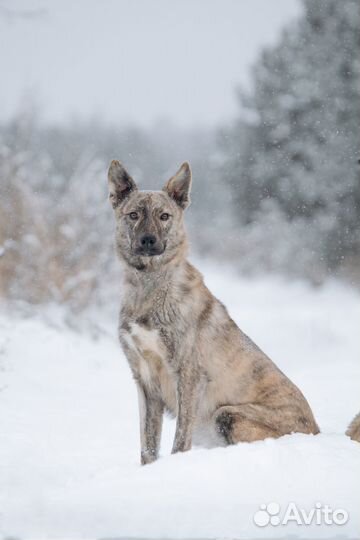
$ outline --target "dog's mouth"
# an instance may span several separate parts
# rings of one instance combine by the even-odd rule
[[[157,247],[149,247],[145,248],[143,247],[139,247],[134,250],[134,254],[138,256],[149,257],[159,256],[159,255],[163,254],[165,250],[165,246]]]

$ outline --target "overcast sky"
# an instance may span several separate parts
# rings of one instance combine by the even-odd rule
[[[102,117],[115,123],[125,122],[148,126],[159,119],[167,118],[179,125],[186,126],[194,124],[210,126],[228,121],[236,113],[235,86],[249,84],[249,69],[262,46],[275,42],[282,27],[301,12],[299,0],[9,0],[0,0],[0,121],[12,115],[25,95],[33,95],[40,106],[44,121],[62,122],[72,117]]]

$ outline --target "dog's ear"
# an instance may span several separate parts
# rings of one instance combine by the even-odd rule
[[[183,209],[187,208],[190,203],[190,197],[191,181],[192,177],[189,163],[185,162],[181,166],[175,175],[171,177],[164,187],[163,190]]]
[[[137,186],[132,178],[127,172],[121,163],[117,160],[113,160],[110,165],[108,173],[109,199],[114,209],[126,198],[134,191],[137,190]]]

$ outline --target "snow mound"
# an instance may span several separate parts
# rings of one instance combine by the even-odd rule
[[[0,532],[3,537],[36,538],[172,537],[177,538],[288,538],[292,535],[304,538],[360,537],[360,483],[360,445],[344,436],[345,427],[360,408],[359,391],[360,374],[358,328],[360,309],[359,295],[350,289],[333,282],[320,289],[273,280],[241,280],[224,271],[207,269],[206,280],[213,292],[225,302],[235,320],[301,388],[311,404],[322,431],[317,437],[298,434],[278,439],[209,450],[197,448],[182,455],[169,456],[175,422],[165,419],[161,460],[149,466],[139,467],[139,436],[136,391],[116,337],[116,320],[101,322],[103,330],[96,340],[86,332],[76,333],[61,324],[59,317],[16,318],[0,314],[0,438]],[[345,510],[349,517],[345,524],[300,525],[294,522],[281,524],[289,502],[308,512],[320,505]],[[254,522],[254,515],[268,503],[275,503],[276,519],[262,528]]]

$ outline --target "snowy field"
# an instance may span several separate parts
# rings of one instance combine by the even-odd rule
[[[300,387],[310,402],[322,431],[319,436],[293,435],[279,439],[210,450],[196,448],[185,454],[169,456],[174,424],[170,419],[165,421],[161,460],[151,465],[140,468],[137,402],[135,387],[117,341],[116,332],[117,321],[103,315],[97,315],[100,329],[96,332],[71,330],[61,322],[61,313],[53,309],[35,317],[0,315],[0,536],[24,539],[60,538],[67,540],[81,538],[273,538],[360,538],[360,446],[343,435],[347,425],[360,407],[360,295],[353,290],[334,282],[316,290],[301,283],[288,284],[280,280],[247,280],[237,278],[225,270],[216,271],[210,267],[205,272],[206,282],[217,296],[228,306],[230,313],[244,331],[250,335]],[[317,503],[348,511],[349,518],[346,524],[300,525],[293,523],[257,526],[252,519],[261,506],[271,502],[281,505],[277,515],[281,522],[289,502],[309,513]]]

